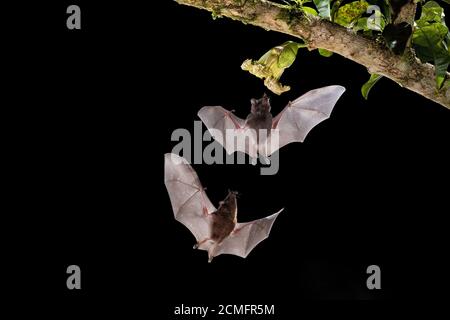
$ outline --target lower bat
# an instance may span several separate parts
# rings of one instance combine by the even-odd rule
[[[269,156],[280,148],[292,142],[303,142],[310,130],[318,124],[329,117],[336,103],[345,90],[343,86],[333,85],[309,91],[294,101],[289,103],[277,116],[273,117],[270,111],[271,107],[269,99],[265,93],[261,99],[251,99],[251,111],[245,120],[239,118],[229,111],[219,106],[206,106],[199,111],[198,115],[216,141],[224,147],[228,154],[239,151],[249,154],[252,158],[256,158],[258,154],[265,156]]]
[[[174,154],[165,154],[165,183],[170,199],[175,218],[189,229],[195,237],[197,242],[193,249],[207,250],[210,263],[215,256],[222,254],[231,254],[245,258],[259,243],[268,237],[273,224],[278,215],[283,209],[274,214],[264,218],[245,223],[237,223],[237,207],[236,192],[230,191],[224,200],[220,202],[217,210],[208,198],[196,173],[185,159]]]

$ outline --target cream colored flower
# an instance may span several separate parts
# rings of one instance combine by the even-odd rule
[[[305,46],[303,44],[299,44],[291,41],[289,41],[281,45],[273,48],[264,54],[260,59],[256,61],[249,59],[246,60],[242,63],[241,68],[246,71],[261,79],[265,79],[264,84],[271,91],[278,95],[290,90],[290,86],[285,86],[279,82],[281,76],[286,68],[290,67],[295,60],[298,48]]]

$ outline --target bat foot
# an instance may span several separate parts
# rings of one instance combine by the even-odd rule
[[[199,246],[199,245],[197,242],[195,245],[194,243],[193,249],[197,249]]]

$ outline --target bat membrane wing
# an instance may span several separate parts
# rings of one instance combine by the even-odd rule
[[[198,113],[199,117],[208,129],[208,130],[215,140],[223,146],[228,154],[231,154],[237,151],[243,152],[248,154],[255,159],[258,151],[256,135],[257,133],[245,126],[245,120],[242,119],[236,116],[231,112],[219,106],[205,106]]]
[[[324,120],[329,118],[332,111],[336,103],[340,97],[345,91],[344,87],[337,85],[334,85],[312,90],[303,95],[294,101],[289,103],[273,120],[272,129],[279,129],[279,138],[278,149],[292,142],[303,142],[310,130]],[[276,152],[275,147],[270,152]]]
[[[175,219],[185,225],[195,237],[198,242],[210,236],[210,214],[216,210],[208,198],[195,171],[184,158],[174,154],[165,154],[165,183],[170,199]]]
[[[246,223],[238,223],[235,228],[235,229],[222,243],[218,245],[215,252],[215,256],[222,254],[230,254],[239,256],[245,258],[258,244],[269,236],[273,224],[279,213],[284,210],[282,208],[280,211],[267,217]]]

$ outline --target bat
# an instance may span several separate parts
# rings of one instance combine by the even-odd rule
[[[245,120],[234,115],[233,111],[229,111],[220,106],[206,106],[199,110],[198,115],[216,141],[223,146],[228,154],[239,151],[249,154],[251,158],[256,158],[258,154],[267,157],[282,147],[293,142],[303,142],[309,131],[318,124],[329,117],[337,101],[344,92],[346,88],[336,85],[311,90],[290,103],[274,118],[270,112],[271,108],[269,98],[265,93],[261,99],[251,99],[251,111]]]
[[[267,217],[245,223],[237,223],[237,193],[230,190],[224,200],[220,201],[217,210],[208,198],[195,171],[183,157],[169,153],[165,156],[165,183],[171,203],[175,219],[187,227],[195,237],[197,241],[193,248],[208,251],[209,263],[215,257],[222,254],[231,254],[245,258],[259,243],[268,237],[275,219],[283,209]]]

